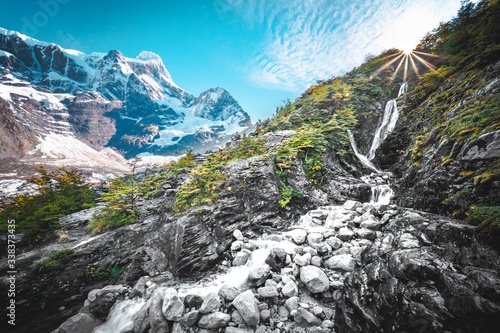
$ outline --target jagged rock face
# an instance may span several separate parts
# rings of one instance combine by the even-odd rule
[[[498,288],[500,286],[498,253],[478,243],[474,235],[473,227],[433,215],[408,211],[390,222],[382,229],[383,234],[367,249],[362,257],[361,266],[348,276],[345,282],[345,294],[336,306],[335,326],[338,331],[345,332],[396,331],[417,332],[494,332],[500,323],[498,315],[500,311]]]
[[[134,59],[124,57],[118,50],[112,50],[107,53],[94,53],[86,55],[78,51],[64,49],[56,45],[38,41],[18,33],[0,28],[0,98],[13,110],[16,119],[25,130],[42,141],[48,134],[55,133],[62,136],[72,136],[97,150],[107,147],[113,147],[128,157],[146,152],[156,154],[177,154],[188,150],[203,151],[216,146],[223,146],[232,134],[251,127],[250,117],[224,88],[209,89],[196,98],[176,85],[164,65],[160,57],[153,53],[144,51]]]
[[[0,100],[0,136],[2,139],[0,143],[0,159],[5,159],[20,158],[36,144],[38,140],[28,131],[18,123],[12,111],[5,103]]]

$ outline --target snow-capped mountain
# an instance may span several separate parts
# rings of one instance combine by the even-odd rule
[[[8,157],[43,158],[49,145],[53,156],[58,156],[51,144],[55,142],[72,142],[76,140],[98,153],[103,151],[103,159],[109,158],[109,148],[114,148],[128,158],[134,155],[161,155],[181,153],[191,149],[198,151],[205,150],[221,144],[233,134],[251,127],[250,117],[224,88],[209,89],[196,97],[177,86],[159,56],[152,52],[143,51],[135,58],[124,57],[121,52],[114,50],[104,53],[85,54],[79,51],[65,49],[55,44],[42,42],[16,32],[0,28],[0,117],[7,119],[13,124],[8,131],[0,126],[0,160]],[[67,145],[60,145],[60,150],[69,149]],[[15,139],[18,134],[23,136],[24,140]],[[68,146],[78,148],[79,143]]]

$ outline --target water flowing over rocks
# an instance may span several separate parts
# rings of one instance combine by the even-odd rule
[[[346,332],[399,331],[441,332],[445,331],[468,332],[493,332],[500,321],[500,279],[497,273],[500,265],[498,253],[476,241],[472,227],[444,217],[393,206],[364,204],[355,201],[339,206],[327,206],[306,212],[292,230],[281,233],[270,234],[263,238],[239,237],[239,230],[231,232],[236,236],[226,250],[235,255],[244,251],[248,256],[247,263],[236,266],[226,263],[226,272],[214,276],[215,280],[192,284],[183,282],[167,287],[141,278],[132,289],[118,285],[91,291],[82,312],[71,318],[59,328],[60,332],[74,322],[82,321],[82,325],[93,325],[97,332],[124,332],[105,326],[112,321],[120,322],[119,327],[132,327],[131,332],[146,332],[149,326],[152,332],[198,332],[222,329],[228,332],[261,332],[314,330],[314,332]],[[327,227],[315,223],[311,217],[323,216],[324,221],[340,215],[340,222]],[[106,323],[98,327],[105,310],[96,311],[92,304],[102,302],[109,313]],[[117,303],[110,310],[102,295],[117,299]],[[152,292],[141,292],[144,296],[132,298],[133,291],[154,288]],[[121,308],[137,310],[125,317]],[[240,282],[235,282],[232,276],[239,276]],[[266,264],[273,257],[274,266]],[[295,242],[298,233],[302,237]]]

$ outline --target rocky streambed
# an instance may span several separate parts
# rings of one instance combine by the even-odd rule
[[[133,285],[111,285],[90,291],[80,312],[63,323],[55,332],[135,332],[379,332],[493,332],[500,323],[500,279],[498,273],[500,263],[498,253],[477,242],[472,227],[447,218],[390,205],[379,205],[348,200],[341,206],[322,206],[307,212],[289,230],[260,236],[235,230],[224,261],[201,281],[177,280],[168,272],[155,276],[143,276]]]

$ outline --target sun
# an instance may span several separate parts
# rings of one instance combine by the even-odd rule
[[[407,47],[403,49],[402,50],[405,55],[409,55],[413,52],[413,48],[411,47]]]
[[[430,70],[436,70],[435,66],[427,60],[426,60],[421,56],[430,57],[440,57],[437,55],[423,52],[408,48],[404,48],[399,52],[389,55],[383,58],[385,60],[385,64],[375,71],[375,76],[381,72],[389,67],[389,66],[398,61],[397,66],[391,78],[391,81],[394,80],[398,72],[403,68],[403,82],[406,82],[407,77],[409,69],[414,71],[417,76],[420,76],[419,70],[416,64],[416,61],[422,64]]]

